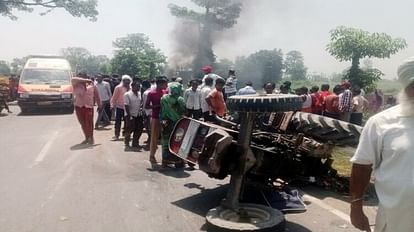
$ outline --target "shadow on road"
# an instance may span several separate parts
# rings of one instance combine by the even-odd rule
[[[307,186],[300,189],[302,190],[307,194],[313,197],[317,198],[321,200],[328,198],[333,198],[347,203],[351,200],[350,199],[349,195],[340,194],[336,193],[335,192],[312,186]],[[377,206],[378,204],[378,199],[375,193],[374,187],[370,185],[365,196],[364,205],[369,206]]]
[[[199,189],[200,193],[194,195],[171,203],[172,204],[183,209],[191,212],[200,216],[204,217],[210,209],[214,208],[221,204],[222,199],[224,199],[226,195],[228,187],[228,184],[224,185],[220,185],[219,187],[212,189],[207,189],[203,186],[199,184],[195,183],[188,183],[183,186],[188,188],[195,189]],[[286,221],[286,231],[305,232],[310,232],[311,230],[301,225],[292,222]],[[218,232],[222,230],[216,230],[212,228],[206,223],[200,229],[200,231],[213,232]]]
[[[172,204],[183,209],[204,217],[210,209],[216,207],[220,204],[222,199],[225,198],[228,187],[228,185],[223,185],[213,189],[206,189],[200,185],[193,183],[188,183],[183,186],[190,188],[195,188],[200,189],[201,192],[197,194],[191,196],[171,203]]]
[[[42,116],[59,115],[69,115],[73,114],[73,112],[69,112],[64,110],[56,109],[36,109],[38,110],[33,110],[26,112],[21,112],[17,115],[20,116]]]
[[[75,151],[75,150],[79,150],[92,149],[97,146],[100,146],[101,144],[77,144],[75,145],[71,147],[70,146],[70,150]]]
[[[285,228],[277,229],[271,231],[274,232],[283,232],[287,231],[296,232],[311,232],[311,230],[303,226],[292,222],[286,221],[285,224]],[[213,232],[221,232],[224,230],[219,229],[215,229],[210,227],[206,222],[200,229],[200,231]]]
[[[179,168],[162,168],[158,170],[159,173],[164,175],[167,176],[177,178],[179,179],[186,178],[190,177],[190,174],[187,172],[183,170],[185,169]]]

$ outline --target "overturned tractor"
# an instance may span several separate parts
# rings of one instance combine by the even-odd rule
[[[187,118],[180,120],[176,125],[170,139],[170,151],[175,155],[193,164],[206,173],[212,178],[223,179],[230,175],[230,183],[226,198],[221,205],[211,210],[207,216],[207,220],[210,225],[222,229],[244,231],[264,230],[283,227],[284,221],[283,214],[273,208],[261,205],[240,203],[241,197],[245,186],[250,185],[259,188],[275,188],[277,184],[286,184],[292,181],[306,177],[322,178],[327,176],[336,177],[336,171],[331,167],[332,161],[331,154],[335,145],[348,146],[356,146],[362,129],[358,126],[318,115],[300,112],[302,101],[300,97],[295,95],[248,95],[231,97],[228,102],[228,107],[239,115],[240,123],[221,120],[216,124],[208,123]]]

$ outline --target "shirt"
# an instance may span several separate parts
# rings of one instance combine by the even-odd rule
[[[337,95],[333,94],[332,94],[328,96],[324,99],[324,111],[329,112],[327,113],[332,113],[336,114],[339,113],[338,107],[338,103],[339,99]]]
[[[211,86],[215,86],[216,82],[217,79],[222,77],[220,77],[220,76],[216,74],[211,73],[209,74],[204,75],[203,80],[202,78],[202,83],[201,87],[203,87],[205,84],[205,80],[208,76],[209,77],[213,79],[213,85]]]
[[[100,82],[102,83],[96,83],[96,86],[99,92],[101,99],[101,101],[109,101],[111,99],[112,95],[111,88],[110,89],[110,84],[104,81]]]
[[[353,111],[356,113],[363,113],[366,109],[369,103],[368,102],[366,98],[360,95],[357,96],[353,97]]]
[[[151,109],[147,109],[145,106],[146,101],[147,103],[148,98],[148,94],[151,90],[151,88],[147,89],[145,92],[144,90],[143,96],[143,100],[142,98],[143,104],[143,108],[146,115],[147,116],[151,116],[152,112],[152,110]]]
[[[85,87],[86,86],[80,85],[75,85],[74,88],[74,94],[75,98],[74,105],[77,107],[93,108],[95,103],[97,103],[98,107],[101,107],[101,102],[98,90],[97,89],[94,85],[89,85]]]
[[[111,108],[115,108],[124,109],[124,94],[128,91],[126,90],[128,89],[121,84],[115,87],[113,95],[110,101]]]
[[[227,80],[226,81],[226,85],[224,86],[225,90],[226,95],[227,94],[236,93],[237,91],[237,78],[234,76],[229,76]]]
[[[223,117],[225,113],[225,108],[226,108],[224,100],[224,97],[222,92],[217,90],[218,89],[215,89],[211,91],[208,96],[209,96],[211,101],[212,109],[218,116]]]
[[[414,163],[414,116],[404,116],[400,104],[383,111],[371,117],[367,122],[360,137],[360,142],[354,155],[351,159],[352,163],[364,165],[373,165],[375,180],[375,187],[379,201],[379,207],[377,215],[375,231],[393,232],[400,231],[414,231]]]
[[[305,94],[301,96],[304,100],[303,105],[302,103],[302,108],[310,108],[312,105],[312,99],[311,95],[307,94]]]
[[[203,87],[202,87],[200,91],[201,91],[201,108],[203,113],[206,112],[208,112],[210,109],[208,104],[206,100],[205,100],[210,93],[211,91],[211,87],[206,85]]]
[[[339,111],[344,112],[351,112],[352,110],[352,92],[348,89],[347,88],[344,92],[339,95],[339,107],[338,105]]]
[[[141,101],[141,96],[139,92],[136,94],[131,90],[124,94],[124,100],[125,106],[128,106],[129,110],[131,116],[136,117],[138,116],[140,111],[142,100]],[[125,113],[126,115],[126,112]]]
[[[239,89],[239,92],[238,90],[237,95],[245,95],[256,94],[256,90],[253,90],[255,89],[251,86],[246,86],[243,88]]]
[[[191,88],[190,88],[185,91],[184,96],[185,107],[188,109],[195,110],[200,110],[201,108],[201,103],[202,99],[201,92],[198,88],[196,91],[191,90],[193,89]]]
[[[156,106],[156,108],[152,108],[152,113],[151,117],[155,119],[159,119],[160,115],[161,105],[161,97],[168,92],[164,89],[159,89],[161,90],[156,89],[152,89],[148,94],[147,103],[148,103],[153,106]]]
[[[312,113],[318,113],[322,111],[323,95],[318,92],[316,92],[311,94],[312,102]]]

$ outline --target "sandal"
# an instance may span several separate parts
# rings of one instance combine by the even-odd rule
[[[155,157],[150,157],[149,161],[150,161],[152,168],[154,168],[158,167],[158,163]]]

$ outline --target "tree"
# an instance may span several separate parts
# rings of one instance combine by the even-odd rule
[[[39,7],[47,9],[45,12],[41,13],[41,15],[44,15],[55,9],[60,8],[65,10],[75,17],[84,17],[89,19],[92,21],[96,21],[98,13],[96,9],[97,5],[97,0],[0,0],[0,14],[16,21],[17,17],[13,14],[13,10],[32,12],[34,9],[34,7]]]
[[[351,66],[346,76],[350,80],[353,85],[357,85],[363,87],[374,85],[378,78],[375,77],[370,79],[362,80],[368,76],[362,75],[360,67],[360,60],[364,58],[369,58],[373,57],[378,58],[388,58],[392,55],[405,48],[407,44],[405,40],[400,38],[394,38],[384,33],[372,33],[359,29],[340,26],[330,32],[331,41],[327,46],[327,51],[333,56],[340,61],[351,61]]]
[[[69,48],[61,49],[61,53],[69,62],[71,64],[72,70],[75,74],[82,72],[93,75],[101,72],[106,73],[108,64],[109,64],[109,60],[106,56],[102,55],[95,56],[91,54],[92,53],[85,48],[79,47],[67,47]]]
[[[199,29],[198,50],[193,62],[193,71],[198,73],[202,66],[208,64],[212,65],[215,61],[215,56],[212,48],[213,46],[213,33],[219,31],[233,27],[236,23],[241,11],[241,3],[230,0],[190,0],[200,7],[204,9],[204,12],[196,12],[185,7],[181,7],[170,3],[169,8],[172,15],[184,20],[199,23]]]
[[[146,78],[152,78],[163,73],[166,62],[166,58],[162,52],[154,46],[154,45],[146,35],[141,33],[136,33],[134,34],[130,34],[125,37],[119,38],[114,41],[113,45],[115,48],[115,56],[111,61],[112,71],[119,74],[127,74],[131,76],[136,76]]]
[[[69,47],[67,48],[61,49],[61,54],[67,59],[71,66],[72,70],[75,74],[77,74],[81,72],[85,72],[87,73],[85,66],[87,60],[91,55],[91,54],[86,48],[78,47]]]
[[[0,75],[10,75],[11,71],[11,70],[7,62],[2,60],[0,60]]]
[[[304,64],[304,59],[302,53],[294,50],[287,53],[286,56],[285,63],[284,61],[285,71],[286,77],[291,79],[294,80],[305,80],[306,78],[307,69]]]
[[[282,79],[283,59],[283,52],[279,49],[275,49],[273,50],[262,50],[250,55],[246,58],[247,57],[237,57],[235,64],[235,68],[238,74],[238,78],[241,83],[248,81],[252,81],[256,87],[260,86],[267,82],[278,82]]]
[[[29,57],[27,55],[26,57],[20,58],[14,58],[11,63],[10,65],[11,67],[11,73],[13,74],[20,75],[21,71],[22,71],[25,64]]]

